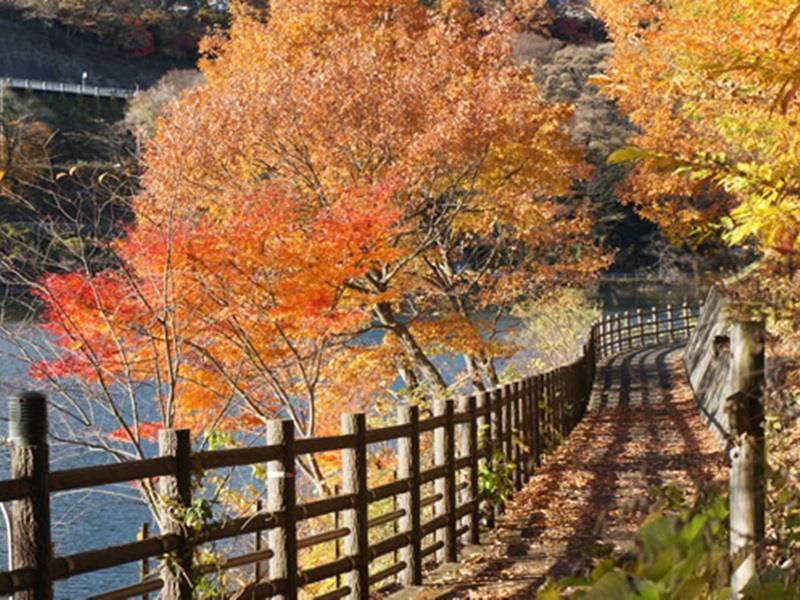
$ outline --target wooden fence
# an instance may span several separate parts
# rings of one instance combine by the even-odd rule
[[[480,469],[496,472],[503,467],[517,490],[534,474],[544,455],[568,435],[588,407],[597,365],[601,359],[625,350],[687,337],[695,323],[695,312],[684,307],[608,316],[592,326],[580,358],[568,365],[467,397],[435,402],[429,414],[422,415],[419,406],[399,405],[396,425],[367,429],[365,414],[342,414],[340,436],[296,438],[291,421],[268,421],[265,446],[193,452],[189,430],[160,430],[158,458],[49,472],[45,397],[32,392],[10,401],[13,479],[0,481],[0,501],[14,500],[14,570],[0,573],[0,593],[38,600],[51,599],[53,582],[80,574],[170,555],[158,570],[139,583],[93,596],[105,600],[144,596],[155,591],[170,600],[191,598],[195,578],[211,571],[254,565],[257,576],[232,596],[238,598],[297,597],[300,590],[318,582],[335,582],[317,598],[366,598],[375,591],[421,584],[424,566],[457,559],[464,544],[478,543],[482,524],[491,527],[499,510],[479,494]],[[163,526],[161,534],[125,544],[63,556],[53,556],[50,535],[50,498],[53,493],[158,477],[161,496],[176,516],[182,514],[192,505],[192,478],[208,470],[266,463],[267,491],[262,511],[205,525],[200,531],[189,531],[178,518]],[[332,496],[298,502],[297,461],[310,454],[340,452],[342,489]],[[256,534],[260,541],[260,532],[268,532],[267,544],[211,567],[195,563],[194,549],[219,540]],[[379,443],[396,455],[396,474],[389,482],[369,486],[368,456]],[[337,553],[325,564],[300,565],[302,551],[334,542]],[[331,529],[306,535],[302,523],[328,515],[337,517]],[[390,510],[377,515],[375,509],[391,500]]]
[[[668,305],[662,309],[652,307],[648,310],[639,308],[633,311],[626,311],[604,316],[603,321],[595,326],[599,329],[597,337],[599,343],[598,358],[605,358],[625,351],[650,345],[687,339],[696,326],[699,309],[691,307],[685,302],[678,306]]]

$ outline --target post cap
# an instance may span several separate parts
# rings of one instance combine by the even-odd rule
[[[19,397],[10,399],[8,403],[9,431],[8,436],[11,442],[17,447],[37,446],[45,442],[47,431],[47,408],[45,395],[39,392],[24,392]]]

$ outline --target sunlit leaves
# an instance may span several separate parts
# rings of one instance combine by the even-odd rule
[[[48,313],[68,358],[85,366],[78,374],[101,384],[105,377],[159,382],[159,406],[167,417],[201,430],[247,427],[276,416],[292,418],[301,436],[334,433],[340,411],[385,408],[386,390],[400,373],[408,386],[443,391],[448,385],[430,357],[464,353],[485,366],[513,349],[497,339],[495,319],[484,316],[487,309],[501,315],[518,297],[589,278],[606,260],[591,237],[591,214],[586,204],[571,197],[572,182],[588,172],[568,133],[573,108],[544,100],[530,70],[514,62],[511,31],[502,20],[477,20],[460,1],[429,10],[415,0],[295,0],[272,2],[267,22],[235,2],[230,34],[206,39],[202,83],[184,92],[159,123],[146,155],[144,189],[134,202],[137,224],[112,248],[120,263],[99,273],[84,272],[49,282]],[[306,467],[317,481],[333,469],[325,460]],[[66,364],[55,361],[42,367],[67,372]]]
[[[796,0],[727,0],[721,3],[684,0],[667,4],[597,2],[617,39],[615,54],[607,79],[598,83],[617,99],[643,133],[634,140],[638,150],[623,149],[612,155],[612,162],[640,161],[630,180],[629,197],[640,206],[643,214],[684,235],[713,228],[724,216],[723,239],[733,245],[749,244],[766,255],[800,250],[798,200],[800,130],[797,92],[800,85],[798,6]],[[716,210],[700,210],[695,218],[676,227],[673,215],[688,206],[695,207],[702,196],[712,200]]]

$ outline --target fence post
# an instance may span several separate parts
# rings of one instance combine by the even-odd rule
[[[670,342],[675,342],[675,314],[672,308],[672,304],[667,304],[667,333]]]
[[[439,400],[434,403],[434,416],[445,416],[445,425],[434,429],[434,464],[437,466],[446,465],[446,474],[442,477],[435,480],[435,493],[442,498],[436,502],[436,515],[446,515],[447,521],[446,526],[438,530],[435,537],[443,542],[443,547],[435,553],[439,562],[457,562],[456,534],[457,524],[455,505],[455,464],[454,441],[454,402],[450,400]]]
[[[560,444],[561,424],[561,420],[560,379],[559,374],[561,370],[557,368],[552,371],[551,370],[550,383],[552,398],[553,428],[556,434],[556,442]]]
[[[600,348],[600,357],[602,358],[606,356],[606,347],[608,331],[608,315],[603,315],[601,325]]]
[[[503,415],[502,419],[504,427],[504,452],[506,457],[511,463],[512,467],[514,466],[513,462],[514,458],[514,443],[513,439],[514,431],[514,424],[512,420],[513,389],[511,384],[505,384],[502,388],[501,403]]]
[[[160,494],[165,501],[160,525],[163,533],[176,535],[178,539],[174,564],[167,563],[162,569],[161,577],[164,583],[160,596],[166,600],[191,600],[193,583],[192,558],[193,551],[183,517],[192,503],[191,492],[191,438],[189,429],[161,429],[159,433],[159,455],[174,457],[176,462],[175,475],[159,478]]]
[[[543,448],[541,430],[541,410],[540,403],[542,398],[543,378],[541,373],[534,378],[533,401],[533,427],[535,458],[535,463],[537,467],[541,465],[541,457]]]
[[[654,335],[653,343],[656,344],[659,342],[659,328],[658,315],[656,307],[652,305],[651,310],[651,317],[653,328],[653,337]]]
[[[566,388],[567,386],[566,400],[568,420],[567,425],[567,433],[570,433],[576,424],[578,406],[576,389],[577,390],[578,373],[574,363],[567,368]]]
[[[419,407],[410,405],[399,405],[398,410],[398,421],[402,424],[409,424],[411,430],[409,436],[404,436],[398,439],[398,478],[408,480],[408,491],[399,495],[399,508],[405,511],[399,522],[401,531],[408,533],[410,542],[407,546],[402,547],[400,557],[406,566],[400,574],[400,583],[405,587],[422,584],[421,544],[422,540],[421,525],[420,490],[420,454]]]
[[[140,580],[143,581],[146,579],[149,574],[149,558],[145,558],[141,560],[140,569]],[[149,523],[143,521],[140,532],[140,536],[141,540],[146,540],[149,536]],[[146,592],[142,594],[142,600],[149,600],[149,593]]]
[[[645,345],[645,324],[644,319],[643,312],[641,308],[637,308],[636,311],[637,324],[639,329],[639,345],[640,347]]]
[[[267,445],[280,446],[283,454],[278,460],[267,461],[267,511],[284,515],[282,526],[269,530],[269,547],[274,552],[269,564],[269,575],[271,580],[286,580],[285,593],[278,597],[289,599],[297,598],[298,593],[297,574],[296,519],[295,515],[296,499],[294,440],[294,424],[289,420],[269,420],[266,424]]]
[[[9,437],[13,445],[11,460],[12,479],[29,478],[32,485],[32,492],[30,497],[14,501],[11,529],[13,565],[14,569],[29,567],[34,569],[35,584],[30,590],[14,594],[15,600],[49,600],[53,598],[52,583],[49,570],[51,557],[50,503],[48,479],[49,461],[47,405],[45,395],[34,392],[27,392],[9,401]]]
[[[480,540],[480,500],[479,477],[479,454],[478,435],[480,424],[475,415],[479,407],[479,400],[471,396],[467,398],[466,411],[474,417],[467,423],[468,434],[466,450],[467,454],[470,458],[469,475],[469,483],[467,500],[473,503],[468,515],[469,535],[464,539],[465,543],[479,544]]]
[[[503,452],[504,428],[502,405],[502,387],[495,387],[490,394],[490,436],[491,444],[489,462],[489,468],[493,470],[495,467],[493,454],[498,451]],[[489,525],[493,528],[497,516],[501,515],[502,508],[496,503],[490,512]]]
[[[511,436],[511,452],[510,457],[513,463],[514,469],[514,483],[516,491],[522,489],[522,474],[523,470],[522,457],[522,450],[519,442],[523,435],[520,402],[521,404],[521,386],[519,381],[516,381],[508,387],[510,391],[509,398],[509,411],[511,422],[510,432]]]
[[[732,574],[731,585],[734,598],[740,598],[745,585],[756,572],[758,545],[764,536],[764,432],[763,425],[764,415],[763,398],[765,357],[764,352],[764,322],[735,322],[731,328],[731,344],[730,389],[733,393],[730,402],[734,403],[731,417],[731,428],[734,435],[734,444],[731,450],[730,493],[730,552],[743,560]]]
[[[688,304],[685,299],[682,304],[681,311],[682,318],[683,322],[683,328],[687,339],[691,334],[689,310]]]
[[[565,383],[566,379],[565,374],[566,370],[564,367],[560,367],[556,373],[556,386],[557,384],[556,397],[558,402],[559,412],[559,427],[560,441],[563,441],[565,436],[567,416],[566,407],[566,390]]]
[[[470,427],[475,423],[474,404],[470,408],[469,399],[464,396],[459,396],[456,405],[456,415],[471,415],[471,420],[465,423],[460,423],[456,425],[456,449],[458,459],[470,458],[470,464],[466,473],[461,469],[457,474],[459,479],[462,483],[466,483],[466,487],[457,494],[459,501],[456,503],[462,505],[472,500],[470,483],[471,477],[472,456],[470,453]],[[466,515],[461,518],[461,524],[469,526],[469,515]],[[462,542],[467,543],[468,539],[468,531],[461,535]]]
[[[477,408],[482,411],[486,410],[486,415],[477,418],[478,435],[482,436],[482,440],[479,436],[479,448],[484,456],[483,460],[485,466],[488,471],[492,471],[492,452],[493,448],[492,433],[493,421],[491,396],[489,392],[481,391],[477,397]],[[493,527],[494,523],[493,510],[481,496],[479,504],[476,508],[478,521],[480,518],[480,513],[481,507],[485,511],[487,519],[487,523],[489,527]]]
[[[254,582],[259,583],[262,577],[262,560],[257,560],[254,564]],[[257,531],[254,535],[254,551],[258,552],[262,550],[262,531]],[[263,500],[259,497],[256,502],[256,509],[257,513],[261,513],[263,510]],[[337,550],[338,548],[338,540],[336,540],[337,544]]]
[[[572,425],[573,413],[572,398],[573,370],[571,366],[562,367],[563,370],[562,375],[564,422],[564,438],[570,433]]]
[[[369,596],[368,518],[367,473],[366,419],[363,413],[346,413],[341,416],[342,434],[356,436],[355,448],[347,448],[342,451],[342,477],[343,493],[355,495],[354,507],[344,512],[344,526],[350,530],[345,539],[344,547],[346,556],[352,557],[355,563],[355,568],[347,574],[346,581],[350,589],[350,597],[356,600],[366,600]]]
[[[550,381],[553,372],[549,371],[542,374],[542,386],[541,390],[542,404],[543,411],[541,416],[543,425],[542,436],[543,434],[543,448],[549,448],[551,444],[553,432],[553,414],[552,397]]]
[[[560,437],[559,442],[564,440],[566,428],[566,423],[565,370],[562,366],[556,370],[554,384],[555,382],[555,396],[558,408],[557,412],[558,416],[558,432]]]
[[[626,342],[628,350],[632,349],[633,345],[632,340],[632,327],[631,316],[630,311],[626,310],[624,314],[626,330]]]
[[[341,558],[342,550],[341,537],[334,541],[334,558],[337,560]],[[341,520],[342,518],[341,511],[334,511],[334,529],[339,529],[342,525]],[[342,575],[337,573],[335,580],[335,586],[337,590],[342,587]],[[338,484],[334,484],[333,491],[334,496],[339,496],[341,493],[341,489]]]
[[[533,437],[533,433],[532,424],[533,420],[532,395],[532,377],[527,377],[522,382],[521,394],[522,410],[522,427],[523,439],[525,446],[524,453],[523,476],[523,480],[526,484],[530,479],[534,470]]]

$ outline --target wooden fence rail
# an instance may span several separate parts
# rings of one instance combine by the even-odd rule
[[[395,425],[369,429],[364,414],[342,414],[340,435],[297,439],[291,421],[268,421],[265,446],[193,452],[189,430],[160,430],[158,458],[50,472],[48,462],[46,400],[41,394],[28,393],[10,402],[13,480],[0,481],[0,501],[14,500],[14,570],[0,573],[0,594],[15,593],[15,598],[52,599],[52,583],[75,575],[142,561],[145,577],[139,583],[93,596],[99,600],[140,597],[156,591],[169,600],[192,598],[193,581],[208,572],[254,565],[256,576],[234,595],[238,598],[298,597],[299,590],[321,581],[337,582],[336,588],[317,598],[367,598],[372,591],[421,584],[425,565],[457,559],[464,544],[478,542],[481,524],[492,526],[499,508],[480,495],[480,470],[499,471],[506,464],[513,487],[519,490],[532,475],[546,452],[562,442],[582,417],[588,405],[599,360],[631,348],[688,337],[697,315],[686,306],[659,311],[614,314],[593,325],[579,359],[568,365],[467,397],[436,402],[424,419],[419,406],[399,405]],[[53,556],[50,540],[50,497],[52,493],[157,477],[170,518],[164,520],[160,534],[133,542],[62,556]],[[266,501],[255,513],[207,524],[199,531],[190,531],[180,519],[192,505],[192,477],[207,470],[266,463],[267,480]],[[337,451],[341,457],[341,489],[330,496],[298,502],[297,461],[302,456]],[[193,550],[213,541],[256,534],[256,549],[211,566],[196,563]],[[397,456],[394,479],[370,487],[367,458],[378,443]],[[301,554],[312,547],[335,542],[336,552],[329,563],[301,565]],[[325,516],[336,517],[333,528],[309,535],[303,523]],[[146,569],[146,560],[167,555],[159,570]],[[386,500],[391,500],[390,511],[376,514]],[[267,548],[260,547],[260,533],[268,533]]]

